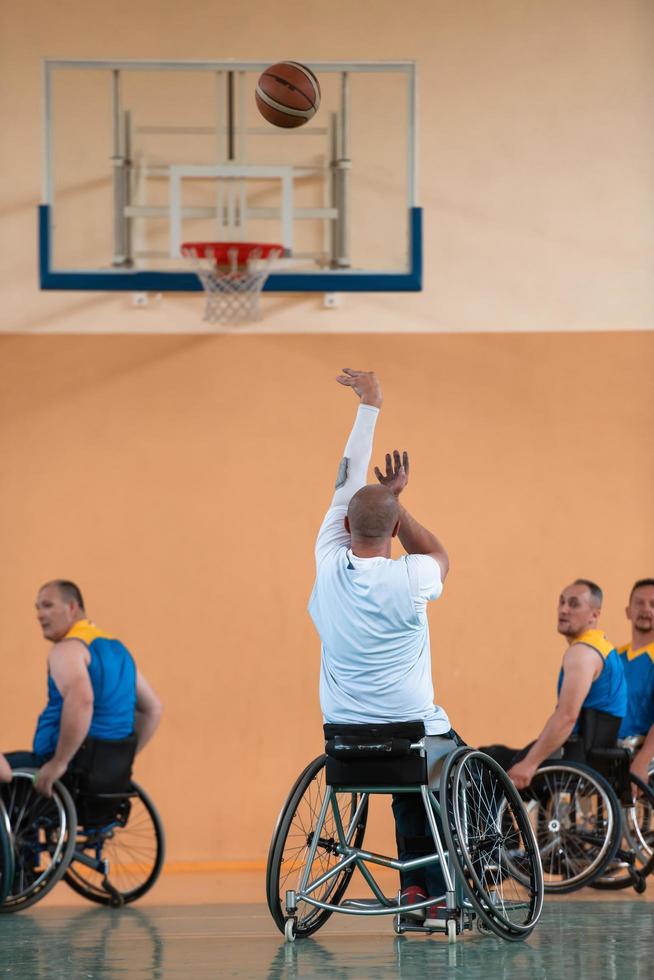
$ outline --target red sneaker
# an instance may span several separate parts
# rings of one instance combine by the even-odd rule
[[[445,901],[440,903],[428,906],[424,922],[425,928],[435,928],[442,927],[443,920],[446,916],[447,908]]]
[[[400,906],[411,905],[421,901],[425,901],[428,897],[424,890],[418,886],[409,886],[402,891],[400,898]],[[423,923],[425,919],[425,908],[402,912],[402,919],[409,919],[419,923]]]

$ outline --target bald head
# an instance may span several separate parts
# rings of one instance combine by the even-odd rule
[[[367,485],[360,489],[350,500],[347,515],[352,536],[360,539],[381,540],[391,538],[396,524],[399,520],[400,510],[396,495],[382,485]]]

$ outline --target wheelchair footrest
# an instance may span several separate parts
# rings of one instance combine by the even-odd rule
[[[340,904],[340,908],[358,908],[374,910],[378,910],[386,908],[390,912],[394,907],[394,901],[389,899],[387,902],[388,904],[382,903],[375,899],[345,899]]]

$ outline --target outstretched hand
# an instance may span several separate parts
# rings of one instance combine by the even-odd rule
[[[344,368],[342,374],[338,375],[336,379],[340,384],[353,388],[363,404],[369,405],[380,408],[383,400],[382,395],[381,386],[375,372],[362,371]]]
[[[377,466],[374,467],[374,472],[379,482],[397,496],[401,493],[408,483],[409,465],[409,460],[408,453],[404,451],[401,458],[398,450],[394,450],[392,455],[387,453],[385,458],[386,462],[386,471],[385,476]]]

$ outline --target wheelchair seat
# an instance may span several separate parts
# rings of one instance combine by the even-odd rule
[[[617,745],[618,734],[622,719],[618,717],[596,709],[585,708],[580,711],[578,726],[578,732],[567,740],[563,747],[563,758],[568,761],[592,764],[589,760],[589,754],[597,750],[615,749]]]
[[[137,745],[137,736],[133,733],[123,740],[104,740],[88,736],[73,759],[62,781],[70,791],[76,806],[79,823],[85,826],[101,824],[113,820],[126,821],[129,814],[129,803],[128,796],[132,787],[131,779],[133,762]]]
[[[407,721],[407,722],[363,724],[325,724],[323,728],[325,739],[326,764],[325,777],[326,785],[345,788],[352,787],[359,789],[363,786],[392,787],[425,785],[427,781],[427,764],[425,752],[418,744],[426,737],[423,721]]]

